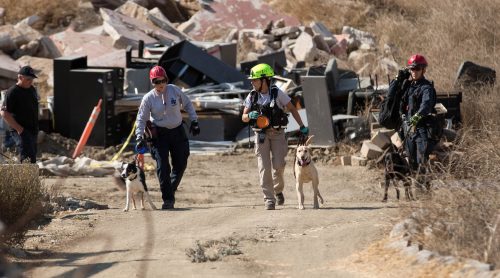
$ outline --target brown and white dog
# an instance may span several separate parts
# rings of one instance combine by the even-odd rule
[[[154,205],[148,192],[148,189],[145,180],[145,174],[143,170],[135,164],[135,161],[130,163],[123,163],[121,168],[120,175],[118,180],[120,187],[123,187],[123,183],[125,185],[126,193],[126,207],[122,210],[126,212],[129,210],[130,200],[132,200],[133,209],[136,210],[135,198],[133,197],[137,194],[140,195],[141,201],[141,209],[144,210],[144,194],[153,211],[157,209],[155,205]]]
[[[300,144],[297,146],[294,167],[294,174],[296,181],[296,188],[298,199],[298,209],[304,209],[304,203],[303,184],[305,183],[312,182],[312,185],[314,194],[313,199],[314,203],[313,208],[315,209],[319,209],[319,205],[318,198],[322,205],[323,203],[323,199],[318,189],[319,181],[318,171],[313,162],[311,152],[308,146],[309,146],[314,136],[312,134],[307,140],[304,144]]]

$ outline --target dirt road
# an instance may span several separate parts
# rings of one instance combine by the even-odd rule
[[[347,167],[317,164],[320,175],[320,190],[326,202],[319,210],[312,210],[312,190],[309,186],[305,188],[306,211],[298,211],[291,164],[293,157],[289,154],[286,172],[285,204],[272,211],[265,211],[258,181],[255,156],[250,151],[238,155],[220,156],[191,156],[189,166],[177,195],[176,211],[151,211],[147,205],[147,210],[122,212],[125,198],[124,192],[117,190],[110,178],[92,178],[46,179],[45,184],[62,183],[61,192],[66,195],[91,198],[100,202],[109,204],[109,210],[83,212],[75,216],[55,220],[42,231],[39,237],[47,237],[56,230],[60,229],[59,238],[52,242],[55,247],[51,257],[30,261],[27,265],[40,265],[28,273],[33,277],[85,277],[91,275],[98,277],[308,277],[366,277],[354,269],[347,268],[339,261],[362,250],[372,243],[385,237],[397,214],[397,203],[383,204],[379,202],[381,195],[379,187],[380,172],[358,167]],[[223,257],[220,261],[193,263],[186,253],[187,249],[196,247],[196,241],[205,242],[209,240],[219,241],[219,245],[228,240],[238,244],[234,247],[242,254]],[[154,176],[149,176],[148,181],[155,203],[160,206],[160,194],[158,184]],[[35,248],[44,248],[42,243]]]

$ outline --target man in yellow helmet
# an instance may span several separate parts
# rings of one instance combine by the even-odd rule
[[[288,145],[285,136],[284,128],[286,128],[288,121],[286,109],[290,112],[299,125],[301,133],[307,136],[309,130],[304,125],[300,116],[295,107],[291,102],[290,97],[274,85],[271,84],[271,80],[274,75],[273,69],[268,64],[258,64],[251,69],[250,78],[253,88],[245,100],[242,121],[251,123],[255,133],[255,152],[258,159],[258,166],[261,186],[264,194],[265,205],[267,210],[274,210],[276,201],[278,205],[283,205],[285,200],[283,195],[284,183],[283,174],[285,166],[285,159],[288,149]]]

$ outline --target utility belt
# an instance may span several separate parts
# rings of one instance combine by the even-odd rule
[[[147,141],[152,141],[158,138],[158,136],[167,134],[173,132],[179,132],[176,130],[180,129],[183,129],[183,125],[182,123],[178,126],[174,128],[170,129],[165,127],[161,127],[154,124],[150,121],[148,121],[147,120],[144,134]]]

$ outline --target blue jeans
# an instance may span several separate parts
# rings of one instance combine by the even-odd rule
[[[25,130],[19,135],[16,131],[11,131],[11,134],[16,144],[18,151],[20,155],[20,161],[21,163],[28,159],[30,163],[36,163],[37,145],[37,136],[38,132],[31,131]]]
[[[151,153],[157,164],[156,170],[159,181],[162,194],[162,198],[164,202],[175,203],[175,192],[177,189],[187,165],[187,161],[190,153],[189,148],[189,142],[183,126],[182,124],[178,127],[171,129],[156,127],[158,136],[152,143]],[[171,156],[172,168],[170,165],[169,156]]]

